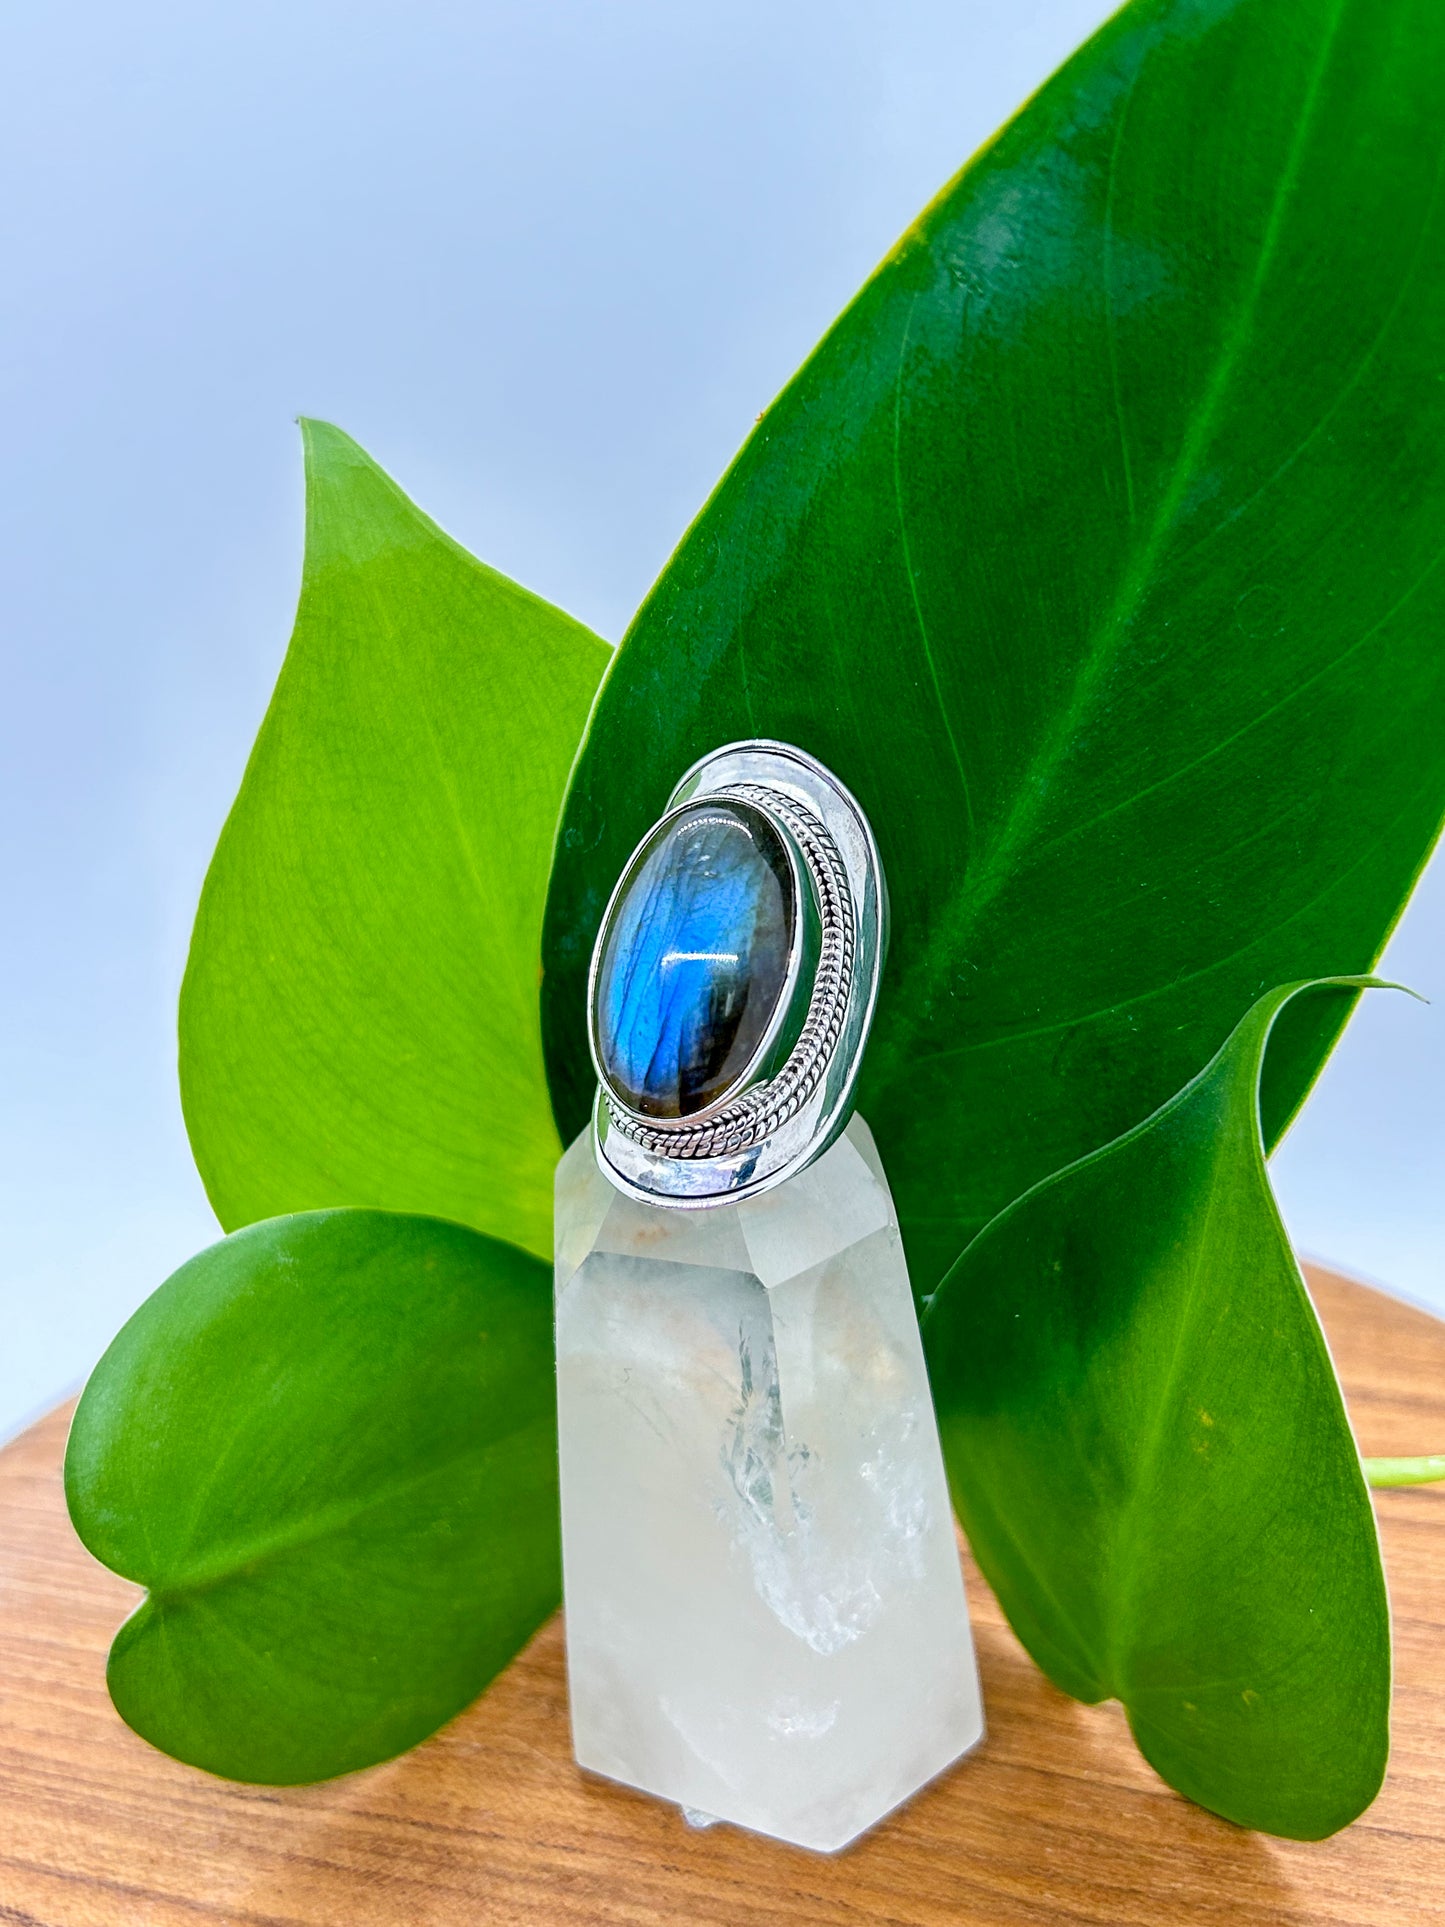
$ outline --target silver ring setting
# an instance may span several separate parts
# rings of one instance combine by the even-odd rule
[[[665,812],[624,867],[602,920],[588,977],[589,1036],[599,1087],[592,1118],[598,1167],[620,1191],[646,1202],[691,1209],[735,1201],[778,1186],[824,1152],[848,1123],[856,1078],[875,1008],[887,938],[886,892],[875,840],[856,799],[815,759],[788,744],[761,740],[726,745],[694,765],[678,783]],[[770,903],[777,892],[786,917],[773,916],[769,983],[708,985],[709,1009],[727,1011],[737,1038],[726,1074],[662,1104],[622,1073],[608,1019],[613,984],[625,969],[630,987],[637,964],[617,951],[640,926],[629,908],[667,866],[670,850],[681,850],[694,871],[729,832],[769,851],[773,881],[765,883]],[[737,966],[737,954],[673,948],[671,954],[648,953],[648,968],[708,959]],[[694,875],[673,884],[695,900],[712,885]]]

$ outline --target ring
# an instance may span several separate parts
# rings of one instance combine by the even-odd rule
[[[886,889],[872,829],[852,794],[818,761],[788,744],[759,740],[725,746],[693,765],[623,870],[603,916],[588,975],[589,1039],[599,1087],[592,1120],[599,1168],[621,1191],[644,1201],[688,1208],[731,1202],[773,1188],[820,1156],[844,1129],[876,1001],[887,937]]]

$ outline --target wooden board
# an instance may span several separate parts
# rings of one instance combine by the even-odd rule
[[[968,1571],[990,1728],[982,1749],[860,1844],[834,1859],[820,1859],[721,1827],[694,1834],[672,1809],[579,1773],[570,1759],[560,1621],[553,1621],[475,1707],[406,1759],[324,1787],[274,1791],[221,1783],[152,1752],[113,1714],[102,1681],[108,1639],[137,1594],[89,1560],[68,1528],[59,1480],[67,1413],[58,1410],[0,1454],[0,1922],[33,1927],[190,1927],[209,1921],[275,1927],[472,1927],[479,1923],[716,1923],[718,1927],[808,1927],[825,1923],[1023,1927],[1039,1923],[1156,1925],[1445,1922],[1445,1487],[1377,1494],[1395,1617],[1397,1678],[1392,1769],[1382,1797],[1354,1828],[1319,1846],[1283,1843],[1241,1832],[1175,1797],[1137,1757],[1117,1707],[1083,1709],[1051,1688],[1024,1657],[975,1571]],[[1363,1451],[1383,1454],[1445,1449],[1445,1324],[1357,1285],[1318,1273],[1311,1280],[1349,1395]]]

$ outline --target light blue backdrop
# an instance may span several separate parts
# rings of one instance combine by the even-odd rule
[[[0,878],[0,1433],[78,1382],[129,1309],[216,1229],[190,1165],[174,1088],[173,1008],[195,894],[284,648],[298,575],[301,513],[297,411],[338,420],[474,551],[614,638],[756,416],[924,200],[1103,15],[1098,0],[608,0],[251,0],[218,6],[23,2],[9,11],[0,81],[0,380],[4,393]],[[1288,1215],[1303,1245],[1445,1306],[1445,1014],[1381,995],[1359,1019],[1278,1164]],[[1445,993],[1445,874],[1437,870],[1397,940],[1390,965],[1424,992]]]

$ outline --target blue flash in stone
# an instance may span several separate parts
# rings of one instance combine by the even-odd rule
[[[719,1102],[743,1079],[763,1045],[786,986],[797,911],[792,867],[780,836],[763,814],[740,802],[702,803],[673,818],[643,853],[616,909],[600,961],[596,1016],[601,1069],[620,1098],[643,1117],[688,1117]]]

